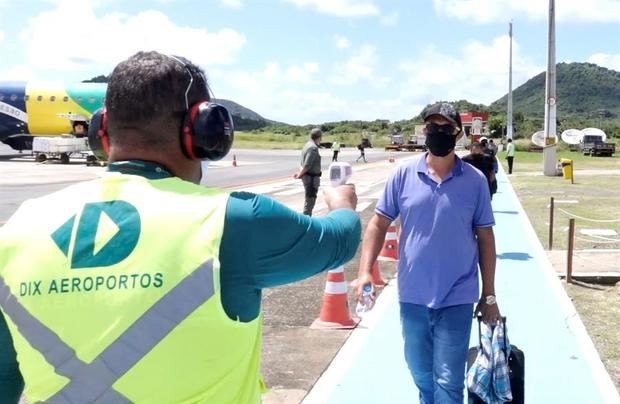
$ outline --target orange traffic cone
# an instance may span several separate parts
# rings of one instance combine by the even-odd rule
[[[344,266],[328,271],[323,303],[319,318],[314,321],[310,328],[315,329],[349,329],[353,328],[357,325],[358,319],[352,319],[349,313],[347,290],[344,274]]]
[[[233,167],[237,167],[237,164],[236,155],[233,155],[233,159],[232,164]]]
[[[392,224],[388,228],[384,242],[383,247],[377,259],[381,261],[398,261],[398,237],[397,233],[396,226]]]
[[[371,271],[373,285],[376,287],[384,287],[387,283],[382,277],[379,264],[376,260],[372,268],[372,273]]]
[[[387,283],[386,281],[382,279],[382,275],[381,275],[379,263],[376,260],[372,267],[372,271],[371,273],[373,285],[376,287],[383,287],[388,284]],[[352,280],[349,285],[352,288],[356,288],[358,283],[357,279]]]

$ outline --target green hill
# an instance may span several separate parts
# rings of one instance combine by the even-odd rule
[[[589,63],[558,63],[557,68],[556,81],[558,132],[570,128],[583,128],[589,126],[600,127],[610,135],[620,135],[620,72]],[[537,130],[541,130],[544,116],[545,82],[545,72],[541,72],[513,91],[513,105],[515,124],[520,135],[527,136]],[[500,121],[505,120],[507,94],[490,105],[493,116]]]
[[[232,115],[234,123],[235,130],[242,130],[240,131],[259,129],[271,124],[276,124],[277,122],[266,119],[257,113],[233,101],[222,99],[216,99],[216,101],[226,107]],[[110,76],[100,75],[88,80],[84,80],[83,82],[104,83],[108,83]]]

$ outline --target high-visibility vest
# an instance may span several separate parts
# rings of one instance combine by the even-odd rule
[[[259,403],[262,387],[259,377],[262,317],[247,323],[231,320],[221,305],[219,252],[228,194],[222,191],[200,187],[175,177],[154,180],[132,175],[109,174],[102,178],[73,186],[42,198],[25,202],[0,231],[0,306],[9,326],[26,386],[25,393],[29,402],[64,403],[108,402],[121,403]]]

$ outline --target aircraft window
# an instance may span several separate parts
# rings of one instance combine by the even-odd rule
[[[56,98],[55,96],[51,96],[50,99],[51,102],[53,102],[57,99]]]
[[[25,95],[24,100],[24,101],[28,101],[29,99],[29,95]]]
[[[90,104],[94,104],[95,103],[95,99],[94,97],[90,97],[88,100],[88,101]]]
[[[37,95],[37,101],[42,101],[43,97],[39,95],[38,97]]]
[[[17,95],[14,94],[10,96],[10,100],[13,101],[15,101],[17,99]]]
[[[63,98],[63,102],[68,102],[68,96],[64,96]]]
[[[82,97],[80,96],[78,96],[76,100],[77,100],[78,103],[81,103],[82,101]]]

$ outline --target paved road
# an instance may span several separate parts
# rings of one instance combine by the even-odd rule
[[[510,341],[525,352],[525,395],[527,403],[620,403],[620,398],[593,345],[574,307],[564,291],[549,261],[506,176],[503,172],[498,173],[499,193],[492,199],[496,222],[495,233],[498,258],[496,278],[496,289],[502,314],[506,315]],[[418,393],[403,358],[403,343],[401,337],[396,284],[392,282],[380,297],[371,315],[356,329],[306,398],[303,404],[378,403],[418,403]],[[477,327],[472,328],[470,347],[477,344]]]
[[[74,158],[68,166],[51,161],[45,164],[35,163],[33,157],[27,154],[18,154],[7,146],[0,144],[0,224],[4,223],[24,200],[45,195],[63,188],[72,183],[95,178],[106,169],[99,167],[86,167],[84,159]],[[293,180],[292,176],[299,166],[300,150],[267,150],[233,149],[225,159],[207,164],[203,184],[208,186],[237,189],[245,189],[260,183],[269,183],[288,179],[292,180],[291,185],[300,186],[300,181]],[[368,148],[366,154],[369,163],[387,161],[388,154],[382,150]],[[341,151],[339,160],[363,167],[364,163],[356,164],[355,160],[359,154],[356,149],[348,148]],[[325,172],[331,161],[331,150],[321,149],[323,168]],[[233,156],[237,157],[237,166],[233,167]],[[262,188],[254,188],[255,192],[260,192]]]

